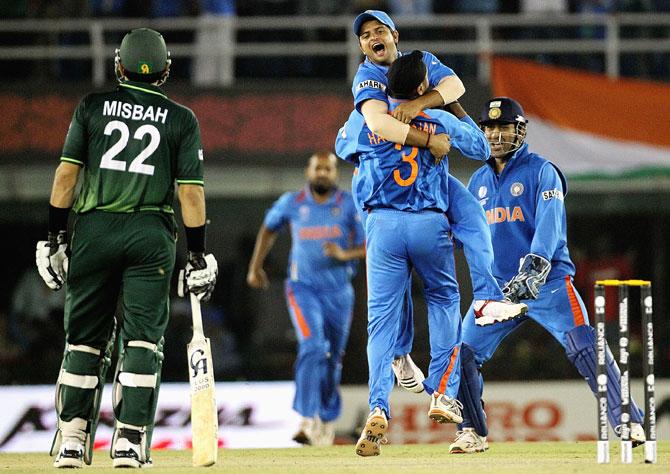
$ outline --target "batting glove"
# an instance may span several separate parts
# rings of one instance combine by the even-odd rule
[[[67,251],[67,235],[66,231],[60,231],[58,234],[48,233],[48,240],[37,242],[36,249],[36,265],[40,275],[50,289],[57,291],[61,289],[65,283],[69,261]]]
[[[189,292],[194,294],[199,300],[204,302],[210,299],[215,286],[218,273],[218,267],[217,262],[213,254],[209,254],[205,255],[201,252],[188,252],[188,261],[184,269],[180,270],[177,289],[179,297],[184,297]]]

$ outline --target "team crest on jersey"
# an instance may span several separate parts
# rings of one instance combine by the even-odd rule
[[[364,88],[376,88],[380,89],[384,92],[386,90],[386,86],[380,82],[375,80],[369,79],[359,83],[355,89],[360,90]]]
[[[492,106],[489,111],[488,114],[489,119],[494,120],[498,119],[501,115],[501,109],[497,107]]]
[[[520,196],[524,191],[524,187],[522,183],[518,182],[514,182],[516,183],[513,183],[510,189],[511,194],[516,197]]]
[[[299,213],[301,220],[305,221],[308,220],[310,211],[309,207],[306,205],[300,206]]]
[[[331,214],[333,217],[337,217],[341,214],[341,210],[340,207],[335,206],[331,208]]]

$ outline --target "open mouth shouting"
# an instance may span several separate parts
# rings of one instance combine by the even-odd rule
[[[381,58],[385,56],[386,52],[386,46],[381,42],[375,42],[371,44],[371,48],[374,53],[376,57]]]

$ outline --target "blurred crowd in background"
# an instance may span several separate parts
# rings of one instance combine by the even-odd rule
[[[670,0],[340,0],[150,0],[144,1],[122,0],[7,0],[0,3],[0,18],[62,19],[67,18],[144,18],[148,19],[181,18],[317,15],[352,16],[366,9],[380,9],[389,12],[396,22],[403,40],[475,40],[474,29],[440,25],[417,29],[402,28],[403,16],[423,17],[436,14],[470,14],[474,15],[515,14],[553,15],[570,13],[602,15],[633,13],[670,12]],[[243,57],[236,59],[236,76],[243,78],[271,78],[276,77],[346,79],[346,62],[340,58],[324,57],[307,58],[287,57]],[[546,25],[529,27],[500,27],[493,30],[493,39],[529,40],[566,39],[604,40],[606,33],[605,26],[585,24],[581,26]],[[238,31],[235,40],[240,43],[251,42],[268,42],[345,41],[350,32],[337,28],[305,29],[303,24],[291,30]],[[621,53],[621,76],[666,80],[670,74],[670,55],[666,53]],[[580,68],[599,73],[606,72],[603,54],[572,54],[533,54],[526,57],[540,62]],[[0,33],[0,43],[11,45],[26,44],[89,44],[86,33],[79,32],[26,39],[25,34],[19,39],[16,33]],[[670,39],[670,27],[622,26],[620,38]],[[46,73],[43,67],[36,74],[50,78],[74,79],[90,77],[90,67],[82,60],[74,66],[52,68]],[[478,73],[474,56],[450,55],[447,63],[463,77],[474,76]],[[37,72],[22,62],[12,67],[4,67],[0,77],[22,79]],[[198,42],[197,31],[166,32],[168,43],[190,44]],[[177,68],[173,69],[172,78],[188,78],[192,75],[190,59],[176,58]],[[120,38],[107,38],[108,43],[120,42]]]
[[[395,17],[404,15],[459,14],[529,13],[540,12],[585,13],[604,14],[622,12],[653,12],[670,11],[670,1],[666,0],[242,0],[81,0],[5,0],[0,7],[0,12],[4,18],[114,17],[143,17],[147,18],[193,16],[208,14],[250,16],[295,15],[340,15],[353,14],[368,9],[378,9],[386,11]]]

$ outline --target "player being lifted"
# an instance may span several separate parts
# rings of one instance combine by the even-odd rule
[[[363,230],[350,193],[337,189],[337,158],[330,152],[319,152],[311,156],[305,172],[308,182],[304,189],[282,195],[268,212],[258,234],[247,277],[248,284],[255,288],[266,288],[269,282],[262,265],[282,228],[289,226],[292,243],[285,289],[287,304],[299,343],[298,356],[295,365],[295,380],[296,388],[293,409],[302,416],[301,426],[293,439],[301,444],[328,445],[333,444],[335,420],[340,416],[341,404],[339,389],[343,358],[351,324],[354,296],[351,280],[354,274],[355,261],[365,255]]]
[[[572,283],[575,270],[568,251],[564,199],[567,192],[566,180],[560,170],[550,162],[531,151],[525,142],[527,122],[521,105],[511,98],[497,97],[488,101],[481,114],[479,122],[491,146],[491,159],[472,175],[468,190],[479,199],[488,216],[496,259],[494,273],[507,296],[514,301],[526,301],[529,309],[527,316],[488,327],[476,327],[472,306],[463,321],[462,377],[459,398],[463,405],[463,423],[455,441],[450,447],[450,453],[472,453],[486,450],[488,429],[481,403],[483,383],[478,369],[491,358],[502,340],[528,319],[534,320],[547,330],[564,348],[567,356],[587,382],[592,391],[597,394],[594,328],[589,325],[588,316],[582,300]],[[617,427],[621,412],[620,373],[609,349],[607,353],[609,419],[613,427]],[[632,439],[635,446],[646,441],[641,424],[643,412],[631,398]]]
[[[460,299],[455,274],[450,222],[444,216],[450,206],[449,197],[448,160],[436,160],[429,150],[406,146],[378,139],[360,122],[350,139],[358,144],[360,150],[357,189],[358,198],[369,213],[366,223],[366,236],[368,291],[368,354],[370,394],[369,398],[370,414],[356,447],[357,454],[364,456],[378,455],[386,432],[390,410],[388,399],[393,380],[390,368],[403,314],[405,291],[413,268],[424,282],[424,293],[428,309],[431,357],[428,375],[423,385],[431,396],[429,418],[439,422],[461,422],[459,404],[456,398],[460,375],[459,355],[461,334]],[[412,121],[412,126],[438,134],[449,134],[452,143],[464,156],[484,161],[489,155],[489,148],[484,136],[473,126],[444,111],[428,110]],[[388,70],[388,87],[391,109],[403,102],[399,99],[410,100],[428,91],[428,78],[422,52],[415,51],[397,59]]]
[[[117,300],[121,294],[123,313],[120,320],[118,361],[113,382],[113,407],[116,420],[111,452],[114,467],[143,467],[151,465],[150,447],[160,380],[164,334],[168,321],[169,287],[175,261],[176,225],[172,207],[176,180],[186,234],[188,254],[184,286],[204,301],[210,297],[217,277],[217,262],[212,254],[205,255],[205,208],[202,147],[198,122],[192,111],[167,98],[160,88],[169,75],[170,58],[161,34],[143,27],[126,34],[117,52],[115,64],[119,85],[115,91],[84,96],[74,113],[54,180],[50,199],[48,240],[37,243],[36,264],[47,285],[54,291],[66,287],[65,319],[66,348],[56,388],[57,431],[51,451],[57,468],[76,468],[91,462],[102,391],[114,344]],[[67,220],[74,200],[75,228],[68,243]],[[81,173],[84,179],[75,202],[75,186]]]
[[[432,54],[424,51],[422,59],[427,71],[430,90],[418,97],[400,104],[389,114],[386,73],[390,65],[403,54],[398,51],[399,34],[392,20],[384,11],[368,10],[356,16],[352,28],[359,40],[359,45],[366,58],[359,67],[352,85],[355,109],[349,119],[349,123],[359,120],[373,133],[395,143],[429,149],[434,156],[441,158],[449,151],[449,137],[445,135],[435,135],[408,125],[423,109],[441,107],[448,104],[451,111],[464,120],[470,120],[456,101],[464,92],[463,84],[453,71]],[[472,208],[472,199],[461,186],[456,185],[452,192],[455,198],[450,201],[450,205],[458,207],[452,211],[460,215],[462,240],[473,243],[465,248],[472,276],[475,304],[478,325],[486,325],[513,318],[525,312],[526,306],[504,301],[503,295],[491,272],[493,255],[489,243],[481,232],[487,225],[481,213],[462,212]],[[399,334],[392,368],[400,384],[411,391],[422,392],[424,375],[409,357],[413,340],[412,304],[408,294],[405,305],[406,310],[401,322],[403,329]],[[408,293],[410,284],[408,279],[407,288]]]

